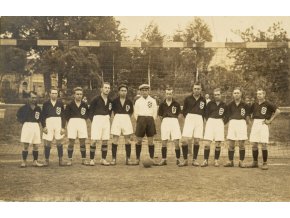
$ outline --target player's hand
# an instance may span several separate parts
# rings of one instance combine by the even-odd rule
[[[65,133],[65,129],[63,127],[60,132],[61,135],[64,135]]]
[[[48,131],[47,127],[44,127],[43,129],[43,133],[47,134],[48,132]]]
[[[263,124],[270,125],[271,123],[271,121],[269,120],[265,120],[264,119]]]

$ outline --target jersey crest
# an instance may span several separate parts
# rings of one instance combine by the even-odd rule
[[[39,112],[35,112],[35,119],[38,120],[39,120],[40,114]]]
[[[245,116],[246,112],[244,108],[242,108],[241,111],[241,115],[244,116]]]
[[[267,110],[267,108],[266,107],[262,107],[261,110],[261,114],[264,115],[266,114]]]
[[[126,111],[127,113],[130,109],[130,105],[126,105]]]
[[[61,107],[56,107],[56,114],[59,115],[61,114]]]
[[[152,103],[151,101],[148,101],[148,105],[147,103],[148,108],[151,108],[153,104]]]
[[[220,116],[224,114],[224,108],[220,108],[219,110],[219,114]]]
[[[176,114],[177,108],[178,107],[173,106],[172,109],[172,114]]]
[[[203,109],[205,105],[205,104],[202,100],[200,103],[200,109]]]
[[[85,115],[86,113],[86,108],[82,107],[81,110],[81,115]]]

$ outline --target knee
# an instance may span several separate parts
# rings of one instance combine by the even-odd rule
[[[137,144],[141,145],[142,143],[142,138],[138,137],[137,136],[136,142],[137,140]]]
[[[38,151],[38,147],[40,147],[36,144],[33,144],[33,149],[34,151]]]
[[[153,137],[148,137],[148,145],[152,145],[153,143]]]
[[[103,140],[102,143],[102,145],[107,146],[108,144],[108,140]]]
[[[51,141],[45,141],[44,145],[47,147],[51,147]]]
[[[265,143],[263,144],[262,145],[262,150],[267,150],[267,146],[268,147],[266,143]]]
[[[81,145],[85,145],[85,139],[79,139]]]
[[[256,151],[257,149],[258,151],[258,143],[253,143],[252,146],[252,150]]]
[[[204,147],[205,150],[210,150],[210,144],[206,144]]]
[[[245,150],[245,145],[244,144],[240,144],[239,146],[239,150]]]
[[[182,145],[185,146],[183,145],[188,145],[189,143],[189,139],[185,138],[182,138]]]
[[[174,140],[173,143],[174,141],[175,149],[179,149],[179,140]]]
[[[108,146],[105,144],[104,143],[101,147],[102,152],[103,151],[107,151],[108,150]]]
[[[197,138],[195,138],[194,141],[194,145],[198,145],[200,140]]]
[[[124,136],[125,144],[129,144],[130,142],[130,136]],[[118,141],[117,140],[117,142],[118,142]],[[117,143],[116,142],[116,144],[117,144]]]
[[[23,150],[26,151],[28,151],[29,146],[30,145],[25,143],[23,146]]]
[[[74,148],[74,143],[69,143],[68,146],[68,150],[73,150]]]

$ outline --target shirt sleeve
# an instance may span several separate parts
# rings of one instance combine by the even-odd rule
[[[42,108],[42,112],[41,115],[42,113],[41,120],[41,124],[44,129],[46,126],[46,103],[44,103]]]
[[[129,115],[131,116],[134,112],[134,107],[132,101],[130,101],[130,106]]]
[[[157,117],[157,113],[158,109],[157,103],[155,99],[153,99],[153,115],[154,121]]]
[[[184,117],[186,117],[187,113],[187,106],[188,108],[187,102],[187,98],[185,98],[182,112]]]
[[[69,121],[70,117],[70,112],[71,108],[70,110],[70,104],[67,104],[65,109],[64,112],[64,118],[66,121],[67,123]]]
[[[25,119],[24,118],[24,113],[25,115],[24,111],[25,107],[23,105],[22,108],[21,106],[17,112],[16,117],[19,122],[23,124]]]
[[[157,114],[159,114],[157,115],[162,117],[163,115],[163,106],[162,108],[163,104],[160,104],[158,110]]]
[[[61,107],[61,125],[64,130],[66,123],[64,111],[65,111],[64,104],[62,104]]]
[[[139,102],[141,102],[137,99],[134,106],[134,116],[137,121],[139,110]]]
[[[96,108],[97,104],[96,106],[96,99],[93,99],[91,103],[90,102],[90,106],[88,110],[88,118],[92,121],[94,116],[94,112]]]

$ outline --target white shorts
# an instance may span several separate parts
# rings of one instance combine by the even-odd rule
[[[190,137],[191,139],[192,135],[194,138],[203,138],[203,117],[200,115],[196,114],[192,114],[188,113],[185,119],[184,126],[182,134],[183,137]]]
[[[247,134],[247,125],[245,120],[244,119],[240,120],[237,120],[233,119],[229,121],[228,131],[227,138],[227,139],[232,140],[246,140],[248,139]]]
[[[163,119],[161,125],[161,140],[176,140],[181,138],[181,132],[179,123],[177,118],[171,118],[167,117]]]
[[[269,141],[269,129],[268,125],[264,124],[263,125],[264,119],[254,119],[254,120],[251,131],[250,136],[250,142],[264,143],[268,143]]]
[[[61,139],[65,136],[60,134],[61,130],[61,117],[50,117],[46,119],[46,125],[48,132],[47,134],[43,133],[43,139],[48,141],[52,141],[54,137],[57,140]]]
[[[110,138],[110,116],[108,115],[95,115],[93,118],[92,124],[91,127],[91,139],[94,140],[109,140]]]
[[[25,122],[22,127],[21,136],[21,142],[23,143],[36,144],[40,144],[41,142],[40,128],[38,123],[32,122]]]
[[[114,117],[113,122],[112,120],[111,134],[114,135],[120,136],[121,134],[126,135],[134,134],[133,133],[133,128],[131,120],[129,115],[127,114],[116,114]]]
[[[209,118],[206,123],[204,137],[205,140],[216,141],[224,141],[224,123],[222,119]]]
[[[68,137],[70,139],[77,139],[75,138],[81,139],[88,138],[87,127],[86,120],[81,118],[71,118],[68,123],[67,127]]]

